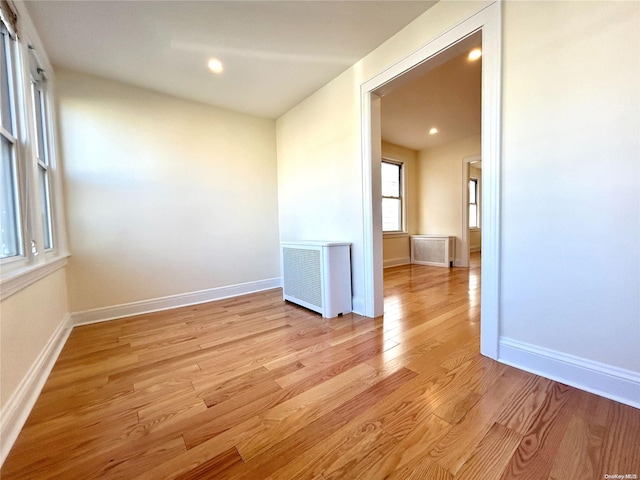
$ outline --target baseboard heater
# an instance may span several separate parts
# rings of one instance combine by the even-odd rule
[[[455,236],[433,235],[411,235],[410,239],[411,247],[411,263],[425,265],[447,267],[452,267],[455,260]]]
[[[338,242],[282,242],[281,247],[283,289],[283,298],[319,313],[326,318],[332,318],[352,311],[352,306],[350,256],[350,243]]]

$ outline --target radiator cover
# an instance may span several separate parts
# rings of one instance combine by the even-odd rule
[[[411,235],[411,263],[434,266],[449,267],[453,266],[455,259],[455,237],[451,236],[435,235]]]
[[[283,242],[281,246],[283,293],[283,299],[296,303],[319,313],[326,318],[332,318],[352,311],[351,292],[350,244],[342,242]]]

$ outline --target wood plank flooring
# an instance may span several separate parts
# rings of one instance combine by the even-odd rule
[[[489,360],[479,354],[479,256],[473,255],[471,269],[416,266],[394,267],[385,271],[385,316],[373,320],[353,314],[328,320],[298,306],[282,302],[280,289],[201,305],[74,328],[26,424],[0,472],[2,479],[312,479],[498,479],[601,479],[608,475],[640,474],[640,411]]]

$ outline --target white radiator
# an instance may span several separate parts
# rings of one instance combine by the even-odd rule
[[[351,294],[350,243],[338,242],[286,242],[281,244],[283,291],[283,298],[322,314],[326,318],[332,318],[342,314],[351,312],[352,307]]]
[[[455,237],[451,236],[433,235],[411,235],[411,263],[426,265],[448,267],[452,267],[455,260]]]

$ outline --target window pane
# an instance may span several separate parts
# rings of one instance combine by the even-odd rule
[[[469,227],[472,228],[477,228],[478,226],[478,214],[477,205],[473,204],[469,204]]]
[[[18,208],[16,184],[16,171],[13,153],[13,145],[5,137],[0,136],[1,141],[0,178],[0,229],[1,233],[0,244],[0,258],[16,256],[21,254],[18,215]]]
[[[473,203],[473,204],[477,203],[477,181],[475,180],[470,180],[469,183],[469,203]]]
[[[11,95],[9,77],[9,64],[10,60],[8,54],[7,47],[9,43],[9,37],[2,25],[0,33],[0,85],[1,123],[6,130],[13,134],[11,100]]]
[[[398,199],[383,198],[382,201],[383,231],[401,231],[401,201]]]
[[[48,164],[46,148],[45,119],[44,96],[42,91],[34,85],[32,85],[33,99],[35,112],[37,143],[37,156],[39,160],[46,164]]]
[[[45,249],[49,249],[52,248],[51,218],[48,177],[48,172],[42,166],[38,166],[38,173],[41,204],[40,209],[42,220],[44,243]]]
[[[400,170],[401,166],[399,165],[383,162],[381,170],[381,176],[382,196],[389,197],[400,197]]]

